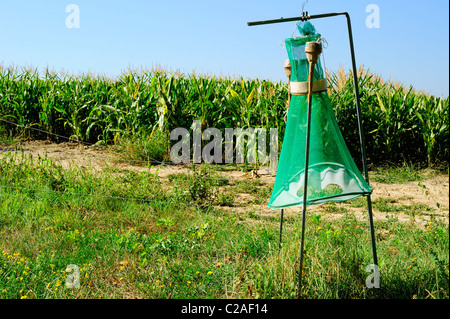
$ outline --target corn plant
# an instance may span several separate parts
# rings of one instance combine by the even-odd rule
[[[201,119],[202,129],[208,127],[223,128],[278,128],[280,145],[284,135],[288,93],[286,83],[260,80],[175,73],[159,69],[147,71],[130,70],[113,79],[89,74],[74,76],[47,71],[42,74],[31,68],[20,70],[14,67],[6,68],[0,65],[0,118],[20,125],[16,126],[2,122],[3,132],[8,135],[26,134],[35,138],[54,138],[53,133],[94,143],[98,141],[112,142],[133,137],[148,137],[156,130],[166,134],[176,127],[190,128],[194,119]],[[370,164],[413,162],[430,165],[441,162],[448,163],[449,150],[448,143],[449,128],[448,111],[449,99],[433,97],[398,84],[384,81],[374,73],[361,67],[358,71],[362,116],[366,139],[366,150]],[[360,158],[360,145],[356,113],[352,73],[341,70],[327,73],[329,88],[329,96],[346,143],[353,157]],[[40,131],[26,130],[32,126],[52,134],[45,135]]]
[[[432,165],[435,158],[435,154],[439,151],[435,149],[439,146],[437,142],[442,145],[448,145],[449,127],[448,98],[445,100],[435,97],[422,95],[419,103],[414,112],[418,120],[418,125],[426,146],[427,156],[427,162],[428,166]],[[444,156],[448,157],[448,149]]]

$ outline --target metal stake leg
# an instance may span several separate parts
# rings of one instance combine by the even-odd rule
[[[281,249],[282,236],[282,232],[283,220],[284,209],[281,209],[280,221],[279,236],[279,249]]]
[[[298,275],[298,299],[300,298],[301,292],[302,274],[303,262],[304,240],[305,229],[306,213],[307,193],[308,179],[309,157],[309,153],[311,120],[312,106],[313,82],[314,68],[319,56],[322,52],[322,48],[320,42],[307,42],[305,48],[305,52],[307,56],[309,63],[309,74],[308,79],[309,83],[308,98],[307,129],[306,140],[305,161],[304,178],[303,191],[302,214],[301,239],[300,244],[299,272]]]
[[[301,231],[300,252],[299,262],[298,277],[298,289],[297,296],[300,300],[302,281],[302,275],[303,261],[304,241],[305,226],[306,208],[305,199],[302,206],[302,222]]]
[[[374,265],[378,266],[377,256],[376,245],[373,220],[372,207],[371,199],[370,195],[367,196],[368,212],[368,216],[370,228],[371,240],[373,257]]]
[[[349,14],[346,13],[349,41],[352,64],[353,77],[357,116],[361,149],[362,163],[363,165],[364,177],[368,185],[369,181],[365,146],[364,132],[361,113],[360,100],[358,83],[357,76],[357,71],[354,50],[352,31],[351,23]],[[372,213],[372,207],[370,195],[367,196],[368,211],[368,215],[371,237],[371,241],[373,257],[374,264],[378,266],[377,257],[375,238],[374,227]]]

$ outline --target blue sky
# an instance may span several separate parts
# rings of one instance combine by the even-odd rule
[[[300,16],[303,2],[287,0],[271,1],[261,0],[193,1],[170,0],[166,1],[140,0],[0,0],[0,64],[7,66],[13,64],[18,67],[31,66],[42,70],[46,68],[76,74],[90,72],[114,77],[130,68],[150,68],[160,66],[173,71],[205,73],[213,75],[239,76],[285,82],[284,60],[288,57],[281,43],[294,32],[296,22],[250,27],[246,26],[248,21]],[[310,14],[347,11],[351,15],[357,65],[362,65],[386,79],[391,79],[437,96],[449,96],[449,2],[445,0],[415,1],[397,0],[309,0],[305,8]],[[328,42],[328,48],[324,50],[325,64],[328,70],[335,71],[342,65],[347,71],[351,66],[345,17],[341,16],[327,19],[312,20],[316,28]],[[68,14],[65,8],[70,4],[76,4],[80,10],[80,28],[69,28],[65,25]],[[371,13],[366,12],[366,8],[370,3],[379,7],[380,28],[370,28],[366,27],[366,19]]]

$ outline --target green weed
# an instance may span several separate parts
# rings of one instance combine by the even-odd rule
[[[0,157],[0,298],[70,299],[127,298],[295,298],[297,278],[301,218],[296,214],[285,217],[282,249],[278,248],[278,218],[265,218],[251,207],[243,214],[231,209],[223,210],[214,206],[217,200],[209,196],[211,189],[218,187],[233,195],[233,187],[242,185],[232,182],[217,187],[212,172],[200,167],[187,174],[172,175],[166,183],[151,173],[109,169],[98,171],[87,168],[63,168],[46,157],[23,156],[20,152]],[[432,220],[424,227],[414,222],[403,223],[394,218],[376,221],[375,227],[382,288],[369,290],[364,283],[369,274],[365,268],[373,262],[367,223],[356,218],[342,202],[338,205],[324,205],[316,211],[307,213],[305,252],[302,295],[306,298],[449,298],[448,259],[449,242],[448,226]],[[394,205],[402,211],[429,210],[426,206],[402,205],[383,199],[373,205]],[[69,265],[76,265],[80,285],[76,288],[65,285],[75,272]],[[337,209],[344,214],[339,218],[327,218]],[[255,186],[257,192],[265,185]],[[257,182],[245,182],[249,187]]]

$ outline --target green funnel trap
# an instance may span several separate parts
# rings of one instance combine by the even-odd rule
[[[313,80],[311,118],[310,126],[309,157],[307,184],[306,191],[304,188],[307,124],[309,63],[305,51],[305,47],[308,42],[316,42],[320,40],[321,35],[317,33],[311,23],[307,22],[299,25],[300,37],[286,39],[285,43],[291,67],[290,88],[291,96],[285,132],[273,191],[267,207],[276,209],[302,205],[304,192],[306,192],[306,205],[320,204],[329,201],[343,201],[371,194],[372,190],[361,174],[349,152],[338,125],[327,91],[326,77],[319,58],[314,67]]]

